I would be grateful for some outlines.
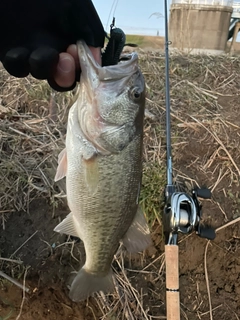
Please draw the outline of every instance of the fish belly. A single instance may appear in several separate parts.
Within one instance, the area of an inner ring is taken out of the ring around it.
[[[139,186],[141,178],[141,137],[137,136],[121,153],[104,156],[98,154],[88,161],[84,159],[81,151],[74,155],[74,151],[68,155],[67,184],[67,194],[69,207],[75,219],[78,223],[76,229],[84,243],[86,254],[86,261],[85,266],[91,273],[104,274],[108,272],[115,253],[119,245],[119,242],[127,231],[131,224],[137,211],[138,201]]]

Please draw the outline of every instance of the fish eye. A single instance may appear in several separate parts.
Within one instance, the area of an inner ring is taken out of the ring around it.
[[[131,95],[134,100],[137,101],[141,98],[141,92],[139,88],[136,87],[131,90]]]

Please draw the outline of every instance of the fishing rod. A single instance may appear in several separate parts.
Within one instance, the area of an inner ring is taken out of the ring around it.
[[[167,169],[167,183],[165,189],[165,205],[163,215],[163,225],[165,240],[165,254],[166,276],[166,298],[167,320],[180,320],[180,305],[179,282],[179,251],[177,242],[179,232],[185,234],[195,231],[198,236],[211,240],[215,239],[215,230],[212,228],[201,223],[202,210],[202,206],[198,198],[209,199],[211,198],[211,191],[206,188],[197,188],[192,189],[190,194],[183,192],[178,192],[176,187],[173,183],[173,176],[172,157],[171,152],[172,148],[171,143],[171,118],[170,97],[169,64],[169,46],[171,43],[168,38],[168,11],[167,0],[164,1],[165,35],[165,89],[166,111],[166,153],[167,157],[166,161]]]

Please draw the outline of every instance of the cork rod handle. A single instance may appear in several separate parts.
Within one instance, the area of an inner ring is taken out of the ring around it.
[[[180,307],[179,284],[179,250],[177,245],[165,245],[165,249],[166,271],[166,293],[167,315],[167,320],[180,320]]]

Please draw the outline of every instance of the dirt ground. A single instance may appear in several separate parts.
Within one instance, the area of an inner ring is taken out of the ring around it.
[[[84,261],[84,251],[82,242],[54,233],[53,229],[59,222],[69,212],[64,199],[57,199],[38,191],[28,204],[25,210],[12,210],[12,203],[1,207],[2,225],[0,232],[0,270],[28,288],[27,293],[4,278],[0,278],[0,320],[57,320],[76,319],[80,320],[105,319],[111,320],[124,319],[166,319],[165,292],[164,240],[162,230],[161,216],[165,178],[165,146],[164,59],[161,54],[150,52],[141,56],[141,65],[147,84],[147,108],[155,117],[147,117],[145,123],[145,135],[143,188],[141,202],[152,232],[153,246],[143,253],[130,256],[124,252],[119,252],[112,265],[118,281],[116,294],[105,296],[98,294],[81,303],[74,303],[68,297],[68,282],[71,274],[80,268]],[[208,186],[212,191],[212,200],[203,200],[203,222],[216,228],[216,239],[210,242],[193,234],[179,236],[179,259],[181,314],[181,319],[197,320],[220,319],[229,320],[240,319],[240,220],[240,190],[239,186],[240,166],[240,123],[239,119],[240,91],[240,57],[203,57],[171,56],[171,91],[174,180],[179,187],[188,190],[195,185]],[[49,92],[40,104],[39,97],[32,98],[27,90],[29,83],[24,83],[18,90],[18,97],[24,91],[24,96],[18,105],[18,113],[22,115],[30,107],[28,126],[32,126],[34,116],[33,107],[46,110],[49,99]],[[7,132],[12,124],[20,131],[29,137],[30,129],[26,127],[24,131],[18,122],[24,122],[26,118],[17,118],[3,112],[0,117],[1,140],[5,142],[1,150],[7,152],[6,142],[9,138],[3,135],[3,131]],[[5,87],[7,81],[4,75],[0,94],[2,107],[7,108],[10,100]],[[24,145],[26,154],[20,162],[31,155],[26,140]],[[40,181],[36,178],[26,183],[25,189]],[[31,131],[36,139],[43,139],[36,132],[38,124]],[[36,149],[37,159],[44,159],[44,154]],[[15,189],[16,197],[21,200],[21,189]],[[14,153],[12,148],[9,154],[10,159],[14,159]],[[3,204],[3,194],[0,188],[0,198]],[[54,152],[55,144],[49,152]],[[60,192],[58,186],[54,193]]]

